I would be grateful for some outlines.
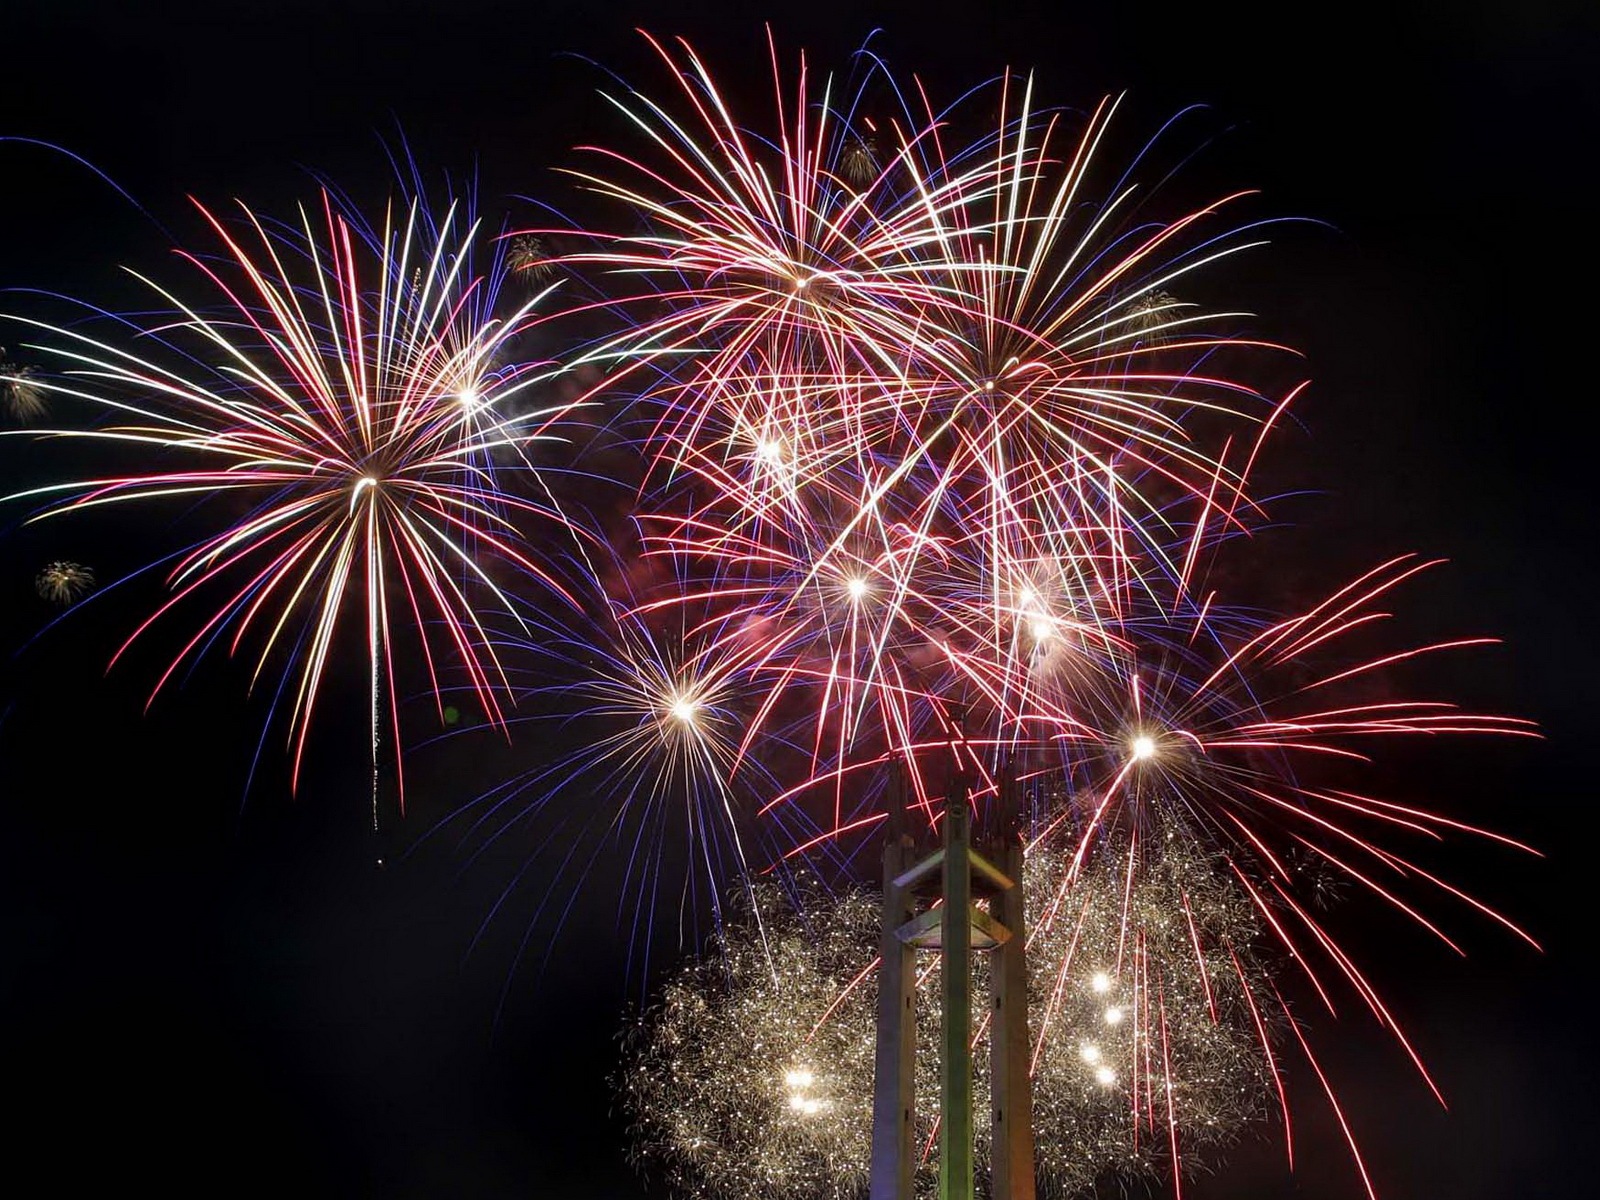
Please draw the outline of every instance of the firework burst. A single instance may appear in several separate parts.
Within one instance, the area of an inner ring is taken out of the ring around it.
[[[3,397],[6,410],[14,420],[24,423],[37,419],[47,411],[46,393],[33,368],[10,362],[5,356],[5,348],[0,346],[0,393]]]
[[[95,581],[94,573],[90,568],[68,560],[56,560],[47,564],[36,577],[35,585],[38,595],[49,602],[64,606],[72,604],[93,589]]]
[[[167,578],[172,595],[134,631],[117,656],[180,608],[201,613],[153,688],[152,700],[184,662],[221,641],[232,653],[255,636],[253,681],[288,656],[284,681],[295,778],[336,642],[352,633],[363,643],[368,664],[375,779],[380,728],[398,724],[396,646],[409,641],[435,690],[447,660],[463,665],[486,712],[500,720],[504,678],[476,613],[481,605],[511,605],[487,564],[500,557],[559,593],[553,574],[526,554],[514,521],[567,523],[549,500],[520,497],[496,485],[493,460],[558,433],[568,407],[537,408],[517,403],[538,372],[506,349],[533,321],[532,299],[501,318],[492,314],[498,276],[476,277],[469,267],[479,225],[454,207],[436,221],[419,201],[388,212],[377,229],[346,213],[325,192],[320,210],[301,210],[296,227],[273,224],[244,209],[234,226],[199,208],[221,247],[216,256],[182,255],[200,276],[198,300],[147,281],[170,311],[143,328],[137,351],[69,328],[14,317],[48,339],[34,348],[62,364],[46,390],[98,408],[108,420],[97,427],[46,431],[51,438],[94,442],[137,459],[131,473],[50,485],[12,498],[45,501],[34,519],[119,504],[197,503],[215,527],[178,556]]]
[[[1000,120],[968,143],[951,133],[967,115],[895,102],[892,120],[866,121],[867,93],[817,81],[804,62],[790,81],[772,53],[778,123],[766,137],[743,126],[692,48],[654,43],[678,91],[665,101],[636,92],[616,102],[646,139],[641,159],[597,148],[598,166],[576,174],[586,187],[629,208],[642,233],[586,233],[596,248],[564,257],[569,267],[621,288],[596,303],[622,317],[627,329],[578,357],[606,371],[603,389],[632,389],[649,464],[643,513],[649,549],[680,562],[690,603],[721,598],[719,621],[784,630],[750,669],[770,689],[740,754],[769,729],[788,740],[800,709],[812,713],[813,771],[841,770],[848,760],[896,753],[918,764],[923,743],[945,744],[952,711],[964,712],[974,738],[995,747],[1076,722],[1060,705],[1037,703],[1050,635],[1104,642],[1123,608],[1176,575],[1183,590],[1196,564],[1173,546],[1190,508],[1195,529],[1239,527],[1250,457],[1232,454],[1231,422],[1253,448],[1281,410],[1255,389],[1203,366],[1223,353],[1269,348],[1218,330],[1234,317],[1167,302],[1164,286],[1254,242],[1216,223],[1234,196],[1166,221],[1145,216],[1128,173],[1111,188],[1095,183],[1115,104],[1103,104],[1068,141],[1059,114],[1037,108],[1032,82],[1006,74],[996,86]],[[1054,577],[1025,584],[1045,563]]]
[[[553,274],[550,252],[544,238],[531,234],[520,234],[509,240],[506,256],[506,263],[509,270],[535,284],[547,282]]]
[[[528,949],[534,929],[555,899],[573,891],[608,847],[625,854],[620,915],[642,961],[652,952],[662,901],[721,925],[724,882],[747,877],[795,843],[817,838],[823,829],[797,809],[769,822],[754,820],[761,803],[776,792],[785,748],[769,743],[739,770],[742,742],[760,702],[747,666],[764,655],[773,632],[753,623],[734,631],[680,605],[653,606],[641,602],[639,592],[682,586],[660,579],[661,558],[597,550],[583,556],[591,574],[577,595],[581,608],[556,620],[532,608],[497,639],[508,660],[519,713],[510,720],[547,751],[533,765],[516,771],[429,831],[455,837],[462,852],[478,860],[509,840],[538,847],[523,858],[495,904],[490,919],[511,905],[517,889],[537,868],[546,880],[517,957]],[[579,792],[591,798],[574,809],[570,798]],[[618,531],[617,544],[632,544]]]

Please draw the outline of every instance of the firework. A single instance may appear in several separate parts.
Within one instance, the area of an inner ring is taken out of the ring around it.
[[[94,588],[94,573],[90,568],[68,560],[56,560],[47,564],[38,574],[35,581],[36,591],[42,599],[64,606],[69,605]]]
[[[5,348],[0,346],[0,394],[3,394],[5,408],[15,421],[25,423],[36,419],[47,410],[45,390],[37,378],[36,372],[30,367],[10,362],[5,355]]]
[[[617,237],[596,231],[600,249],[571,256],[571,261],[604,271],[633,270],[668,286],[617,298],[624,307],[670,300],[673,311],[652,328],[628,335],[639,344],[702,346],[706,334],[729,333],[736,341],[749,326],[803,336],[819,332],[851,360],[847,344],[875,328],[874,308],[890,330],[899,322],[891,299],[908,293],[887,268],[904,250],[935,234],[899,189],[873,178],[860,190],[845,184],[842,175],[866,176],[860,167],[871,155],[832,96],[831,80],[818,85],[802,56],[791,93],[773,45],[771,51],[777,110],[776,137],[752,138],[721,94],[714,78],[687,42],[670,47],[649,39],[673,79],[675,98],[664,103],[637,91],[613,101],[647,137],[654,158],[636,161],[605,147],[590,148],[599,157],[595,170],[573,172],[584,185],[651,223],[643,233]],[[736,371],[741,345],[715,357],[701,373],[713,377],[725,366]],[[874,212],[886,204],[911,225],[898,226]],[[841,170],[840,157],[857,165]],[[707,323],[695,334],[691,320]]]
[[[553,273],[550,252],[543,237],[531,234],[521,234],[510,239],[505,261],[509,270],[535,283],[547,281]]]
[[[860,187],[869,184],[881,170],[880,154],[876,136],[870,131],[864,134],[851,136],[847,140],[840,158],[840,172],[843,178],[851,184]]]
[[[539,408],[518,403],[538,371],[509,353],[507,345],[533,322],[533,300],[495,317],[493,290],[504,273],[475,276],[470,267],[479,224],[453,206],[438,220],[419,201],[388,211],[376,229],[346,212],[325,192],[320,210],[301,210],[297,227],[271,223],[244,209],[236,226],[199,209],[221,246],[216,256],[182,255],[199,275],[194,297],[150,283],[168,311],[141,328],[136,351],[67,326],[14,317],[47,339],[34,348],[63,364],[45,389],[96,405],[108,420],[98,427],[46,431],[52,438],[88,440],[133,459],[129,473],[57,484],[12,497],[45,502],[35,518],[122,504],[197,503],[212,529],[177,557],[167,579],[171,594],[133,633],[116,656],[179,609],[198,612],[152,692],[152,698],[185,662],[219,642],[233,652],[255,636],[253,680],[288,661],[277,696],[286,699],[295,778],[336,642],[348,635],[366,648],[376,781],[380,729],[398,723],[397,646],[408,644],[434,688],[447,661],[462,664],[485,711],[498,720],[504,679],[476,614],[481,605],[510,605],[486,564],[494,556],[560,590],[549,571],[525,555],[512,514],[524,522],[566,522],[547,498],[527,499],[496,484],[494,456],[556,435],[567,407]]]
[[[724,883],[745,877],[793,845],[819,836],[823,830],[797,810],[769,822],[754,819],[761,804],[779,790],[781,748],[766,745],[762,756],[737,769],[742,739],[760,703],[748,673],[748,662],[763,655],[770,632],[747,626],[740,637],[680,604],[654,608],[639,601],[637,592],[662,587],[660,559],[625,553],[630,543],[619,531],[610,554],[597,547],[582,556],[590,571],[576,608],[556,619],[531,608],[498,638],[515,665],[508,669],[518,711],[510,720],[521,735],[550,750],[446,818],[426,836],[448,834],[474,860],[511,840],[539,848],[519,861],[494,910],[503,911],[536,862],[545,881],[524,946],[553,895],[574,890],[607,847],[623,847],[627,864],[621,882],[631,947],[645,961],[651,953],[660,902],[721,924]],[[570,797],[581,793],[590,799],[575,809]]]
[[[1278,412],[1256,389],[1205,367],[1225,350],[1257,351],[1264,345],[1220,331],[1233,317],[1173,303],[1163,286],[1253,242],[1216,224],[1235,196],[1165,221],[1148,216],[1127,173],[1111,186],[1095,183],[1115,104],[1103,104],[1067,142],[1060,115],[1037,108],[1031,82],[1006,74],[996,86],[999,113],[962,142],[968,112],[891,104],[892,118],[867,122],[868,90],[818,83],[803,59],[791,80],[772,55],[778,121],[769,136],[751,135],[692,48],[654,43],[678,91],[667,100],[636,92],[615,101],[648,138],[641,159],[596,147],[597,165],[575,174],[590,189],[627,207],[638,232],[573,234],[596,244],[561,261],[613,289],[597,302],[620,317],[625,329],[579,356],[614,391],[631,388],[649,470],[642,513],[649,551],[672,557],[689,603],[721,599],[720,624],[778,630],[749,671],[768,691],[740,746],[742,762],[759,737],[811,742],[817,776],[890,754],[919,766],[928,747],[948,745],[953,712],[963,713],[969,738],[997,747],[1078,726],[1064,699],[1060,644],[1107,641],[1123,610],[1177,573],[1181,593],[1196,568],[1174,535],[1184,524],[1241,529],[1248,458],[1232,453],[1228,424],[1252,447]],[[840,800],[836,821],[861,817]]]
[[[1175,317],[1184,306],[1169,292],[1158,288],[1145,293],[1127,305],[1127,325],[1139,334],[1142,341],[1151,344],[1159,344],[1172,334]]]
[[[1246,991],[1264,986],[1253,948],[1260,926],[1244,894],[1210,861],[1173,844],[1154,856],[1131,889],[1114,854],[1087,872],[1069,873],[1067,860],[1042,851],[1029,858],[1024,881],[1035,917],[1029,936],[1036,1160],[1040,1178],[1054,1195],[1083,1194],[1099,1176],[1146,1177],[1181,1161],[1187,1170],[1269,1110],[1276,1030],[1256,1027]],[[621,1088],[643,1162],[660,1167],[689,1195],[858,1195],[868,1175],[875,1037],[877,900],[857,891],[829,901],[808,894],[803,916],[777,887],[765,883],[755,894],[765,922],[727,925],[713,953],[681,970],[632,1036]],[[918,1129],[929,1145],[937,1118],[937,966],[919,973]],[[937,1174],[925,1159],[917,1190],[929,1192]],[[979,1071],[975,1109],[987,1108],[986,1076]],[[974,1049],[985,1054],[986,1027],[979,1024]]]
[[[1260,997],[1270,994],[1270,975],[1260,939],[1263,923],[1222,862],[1174,837],[1145,849],[1135,873],[1113,844],[1103,845],[1091,866],[1075,870],[1067,858],[1034,852],[1028,866],[1030,989],[1037,1169],[1042,1177],[1066,1192],[1089,1187],[1098,1172],[1181,1175],[1204,1164],[1207,1155],[1274,1110],[1280,1024],[1259,1022]]]

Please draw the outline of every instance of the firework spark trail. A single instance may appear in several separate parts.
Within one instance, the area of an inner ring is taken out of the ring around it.
[[[533,324],[536,296],[504,317],[491,316],[490,284],[466,270],[480,228],[453,206],[435,221],[418,201],[387,211],[376,229],[345,213],[325,191],[319,211],[301,209],[297,227],[276,226],[241,207],[238,229],[196,205],[224,252],[217,257],[180,253],[203,279],[197,300],[138,275],[171,311],[138,332],[162,351],[138,350],[29,318],[11,318],[47,339],[33,348],[61,366],[42,386],[51,394],[89,405],[110,419],[97,427],[44,430],[49,437],[95,442],[136,456],[132,473],[50,485],[11,498],[44,501],[33,520],[115,504],[147,505],[173,497],[197,498],[219,524],[180,557],[168,580],[171,593],[117,651],[114,661],[170,614],[210,598],[211,609],[158,678],[151,701],[183,663],[231,626],[230,654],[257,635],[256,678],[285,646],[295,648],[285,669],[295,677],[287,720],[296,782],[339,630],[352,607],[363,610],[375,781],[382,730],[393,729],[399,777],[396,626],[412,625],[423,668],[437,686],[444,652],[463,665],[488,714],[501,721],[505,678],[475,609],[483,599],[509,610],[510,600],[485,567],[490,556],[505,559],[558,595],[566,591],[556,572],[525,551],[523,523],[570,524],[553,504],[512,494],[495,482],[493,459],[559,435],[574,413],[567,403],[515,412],[540,373],[538,363],[509,367],[509,343]]]

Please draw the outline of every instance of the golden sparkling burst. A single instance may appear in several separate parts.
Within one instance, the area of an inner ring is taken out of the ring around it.
[[[1252,908],[1214,861],[1174,842],[1153,851],[1142,846],[1131,886],[1126,872],[1130,847],[1107,848],[1074,876],[1066,859],[1041,849],[1030,855],[1025,876],[1029,914],[1030,1029],[1034,1042],[1034,1118],[1037,1172],[1045,1191],[1058,1196],[1085,1194],[1102,1176],[1149,1177],[1198,1165],[1204,1153],[1227,1143],[1274,1106],[1273,1028],[1254,1020],[1264,974],[1252,951],[1259,930]],[[640,1164],[663,1173],[681,1194],[711,1200],[778,1196],[857,1197],[865,1192],[869,1169],[877,988],[878,898],[856,890],[834,898],[805,887],[798,907],[775,885],[763,882],[752,892],[755,911],[731,918],[703,957],[688,963],[669,981],[655,1007],[630,1029],[619,1083]],[[917,1115],[919,1144],[927,1149],[916,1178],[919,1195],[936,1190],[939,988],[937,958],[927,956],[919,973]],[[979,1005],[975,1039],[975,1113],[989,1110],[987,1027]],[[987,1175],[986,1137],[977,1147],[980,1179]],[[987,994],[986,964],[979,959],[978,995]]]
[[[93,570],[80,564],[66,560],[58,560],[48,563],[35,578],[36,591],[41,598],[60,605],[69,605],[93,589],[95,581]]]
[[[759,883],[753,891],[759,925],[749,910],[729,920],[705,956],[687,963],[667,984],[657,1006],[629,1031],[620,1087],[641,1162],[662,1168],[685,1195],[701,1197],[852,1197],[864,1190],[867,1177],[873,1067],[875,979],[871,977],[879,929],[878,903],[865,893],[853,892],[834,899],[811,895],[802,912],[772,883]]]
[[[9,415],[18,422],[26,423],[41,416],[47,409],[45,388],[39,383],[34,368],[11,362],[6,358],[4,347],[0,347],[0,401]]]
[[[1276,1107],[1275,1027],[1267,1023],[1261,995],[1272,996],[1257,948],[1260,918],[1222,863],[1171,838],[1158,848],[1140,844],[1130,885],[1130,847],[1104,848],[1075,880],[1065,859],[1034,854],[1028,864],[1030,1028],[1034,1041],[1034,1115],[1037,1173],[1050,1190],[1068,1196],[1089,1190],[1098,1175],[1148,1176],[1200,1166],[1205,1153],[1225,1145]]]
[[[553,276],[550,248],[544,238],[536,234],[520,234],[510,240],[505,263],[512,273],[520,275],[531,282],[544,282]]]

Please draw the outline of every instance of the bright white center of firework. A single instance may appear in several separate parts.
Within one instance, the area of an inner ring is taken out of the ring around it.
[[[1101,1056],[1098,1047],[1090,1043],[1083,1043],[1080,1048],[1080,1056],[1085,1063],[1092,1065],[1098,1062]]]
[[[366,488],[377,488],[379,480],[374,476],[370,475],[364,475],[357,480],[354,489],[355,494],[358,495]]]
[[[1132,754],[1135,759],[1141,761],[1151,759],[1156,754],[1156,746],[1154,740],[1147,735],[1141,735],[1133,739],[1132,746]]]
[[[1025,610],[1033,608],[1036,604],[1038,600],[1038,594],[1030,587],[1024,587],[1019,594],[1018,601],[1020,607]]]
[[[810,1087],[814,1082],[814,1075],[808,1070],[802,1068],[789,1071],[785,1077],[786,1086],[792,1090],[802,1090]]]
[[[822,1103],[814,1099],[805,1099],[802,1104],[801,1111],[806,1115],[813,1115],[819,1111]]]
[[[1037,617],[1032,619],[1029,626],[1031,635],[1035,642],[1043,642],[1049,640],[1053,632],[1053,623],[1047,618]]]
[[[1096,972],[1092,977],[1090,983],[1091,988],[1095,993],[1104,994],[1110,990],[1112,981],[1106,972]]]
[[[995,383],[992,379],[984,381],[983,390],[986,392],[993,392],[995,389]]]
[[[772,439],[763,439],[758,446],[758,454],[763,460],[773,463],[781,461],[783,447],[779,441]]]
[[[796,1111],[804,1111],[807,1100],[803,1095],[797,1094],[792,1094],[789,1099],[790,1108]]]
[[[1112,1086],[1116,1081],[1116,1074],[1110,1067],[1102,1066],[1096,1070],[1095,1075],[1096,1080],[1103,1086]]]
[[[847,584],[847,590],[851,598],[860,601],[868,592],[868,581],[861,577],[852,577]]]
[[[692,700],[686,697],[678,697],[671,703],[669,711],[671,716],[676,720],[686,725],[693,724],[696,719],[699,706]]]
[[[462,406],[470,409],[478,406],[482,401],[482,396],[475,387],[469,386],[462,389],[458,394],[458,399]]]
[[[1114,1026],[1119,1025],[1124,1018],[1124,1014],[1121,1008],[1113,1006],[1106,1009],[1104,1013],[1104,1019],[1107,1024]]]

